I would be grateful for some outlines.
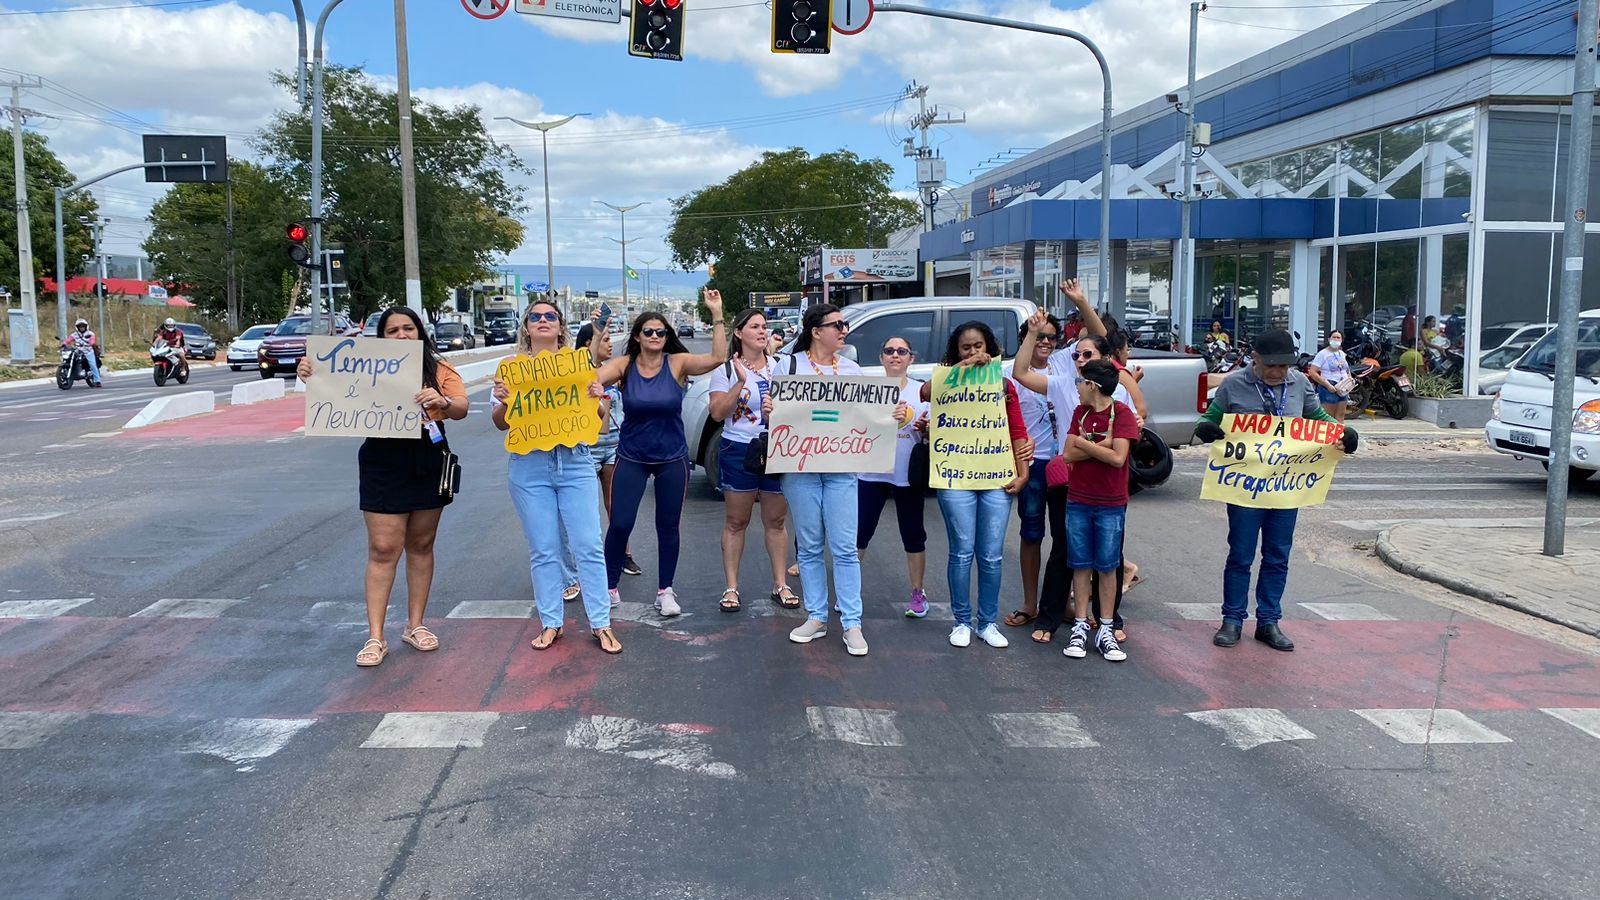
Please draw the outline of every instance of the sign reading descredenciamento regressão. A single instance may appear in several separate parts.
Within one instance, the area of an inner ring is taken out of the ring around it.
[[[900,388],[895,378],[782,376],[773,380],[767,472],[774,474],[796,472],[819,473],[887,473],[893,471],[898,424],[893,413],[899,401]]]
[[[307,337],[306,353],[314,371],[307,381],[305,435],[313,436],[420,438],[423,412],[414,397],[422,386],[422,347],[417,341],[318,336]]]

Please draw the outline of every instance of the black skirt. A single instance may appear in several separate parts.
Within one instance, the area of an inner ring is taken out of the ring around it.
[[[388,514],[406,514],[414,511],[440,508],[449,504],[451,499],[440,496],[438,490],[443,468],[443,454],[448,446],[444,443],[436,444],[427,439],[367,438],[358,451],[360,509],[365,512]]]

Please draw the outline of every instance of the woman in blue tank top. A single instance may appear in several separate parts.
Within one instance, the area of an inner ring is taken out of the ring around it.
[[[664,316],[649,311],[635,318],[624,354],[607,362],[596,374],[602,385],[619,384],[627,413],[622,426],[613,481],[612,513],[605,540],[608,586],[612,602],[619,600],[618,584],[647,480],[654,476],[659,579],[655,607],[663,617],[677,616],[681,610],[672,586],[680,549],[680,521],[691,467],[682,420],[682,402],[688,378],[710,372],[723,363],[727,355],[720,292],[705,289],[703,298],[713,323],[713,346],[710,354],[690,354]]]

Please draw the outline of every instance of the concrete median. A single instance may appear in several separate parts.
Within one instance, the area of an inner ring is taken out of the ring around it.
[[[231,390],[230,403],[234,406],[241,406],[285,397],[285,384],[283,379],[274,378],[259,381],[242,383],[234,385]]]
[[[215,394],[211,391],[207,390],[170,395],[158,398],[149,403],[123,426],[124,430],[140,428],[158,423],[201,414],[215,412]]]

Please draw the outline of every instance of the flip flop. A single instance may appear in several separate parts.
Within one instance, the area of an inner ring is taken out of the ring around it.
[[[419,651],[427,652],[437,650],[440,645],[438,638],[425,626],[419,626],[414,629],[403,630],[401,640]]]
[[[1034,642],[1042,644],[1049,644],[1053,639],[1053,632],[1040,629],[1036,629],[1030,636]],[[1042,640],[1040,637],[1041,633],[1043,636]]]
[[[612,655],[622,654],[622,646],[610,627],[592,630],[592,635],[599,645],[603,652]]]
[[[1018,609],[1004,618],[1003,623],[1009,627],[1024,627],[1030,624],[1037,618],[1037,614]]]
[[[545,627],[536,638],[531,641],[531,645],[534,650],[544,651],[548,649],[558,641],[562,635],[562,629]],[[542,644],[539,641],[549,635],[549,639]]]
[[[1122,593],[1125,595],[1148,580],[1143,574],[1135,574],[1131,580],[1122,588]]]

